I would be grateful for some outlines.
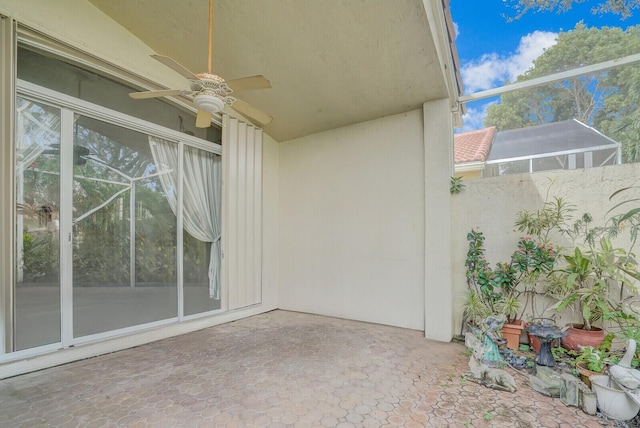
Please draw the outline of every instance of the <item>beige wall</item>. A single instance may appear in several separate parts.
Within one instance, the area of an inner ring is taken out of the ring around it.
[[[424,187],[423,124],[422,109],[281,143],[279,168],[280,268],[279,302],[281,308],[374,322],[423,330],[424,324]]]
[[[592,215],[594,225],[603,224],[606,219],[606,213],[614,204],[607,199],[615,191],[624,187],[636,185],[640,176],[640,164],[629,164],[576,170],[516,175],[470,180],[465,182],[466,186],[461,193],[452,196],[453,210],[453,227],[452,232],[454,275],[455,324],[458,333],[461,325],[463,296],[466,286],[464,263],[467,249],[466,235],[471,228],[477,228],[484,232],[486,238],[487,260],[492,264],[501,261],[508,261],[521,235],[514,226],[517,212],[523,210],[536,210],[541,208],[549,191],[550,197],[559,196],[578,207],[573,217],[578,217],[587,211]],[[575,320],[570,313],[564,313],[558,320],[559,326]],[[570,243],[564,240],[565,246]]]
[[[57,0],[53,2],[38,0],[0,0],[0,13],[12,17],[20,23],[40,31],[70,45],[91,53],[100,58],[119,65],[123,68],[169,87],[182,87],[185,80],[167,68],[161,66],[149,56],[154,53],[150,48],[133,36],[86,0]]]
[[[476,170],[478,171],[469,171],[457,172],[453,175],[456,177],[461,177],[462,179],[462,183],[465,184],[466,180],[470,180],[478,178],[481,178],[482,171],[480,170]]]
[[[263,223],[262,234],[263,249],[262,254],[262,303],[265,308],[278,308],[278,303],[279,261],[278,254],[279,225],[278,214],[279,186],[278,168],[279,164],[279,143],[267,135],[263,133],[263,176],[262,219]]]
[[[448,108],[448,100],[443,99],[424,103],[424,156],[425,174],[424,178],[425,188],[424,198],[425,204],[425,226],[424,251],[425,274],[423,280],[425,293],[424,298],[425,319],[424,324],[425,337],[448,342],[453,337],[452,277],[452,247],[450,238],[452,225],[451,215],[452,209],[451,205],[450,178],[453,172],[453,129],[452,118]]]

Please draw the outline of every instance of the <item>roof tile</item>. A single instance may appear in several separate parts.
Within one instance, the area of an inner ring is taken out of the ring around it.
[[[492,126],[484,129],[455,134],[454,137],[454,159],[455,163],[474,162],[474,161],[485,162],[488,155],[496,133],[496,127]]]

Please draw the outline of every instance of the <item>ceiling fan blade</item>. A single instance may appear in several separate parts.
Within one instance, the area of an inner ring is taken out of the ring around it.
[[[177,62],[169,57],[155,54],[150,56],[163,64],[168,67],[189,79],[198,80],[198,77],[193,73]]]
[[[198,110],[196,118],[196,127],[199,128],[206,128],[210,126],[211,124],[212,117],[212,113],[207,112],[203,110]]]
[[[149,91],[130,93],[129,96],[134,99],[143,99],[161,97],[165,96],[178,95],[183,93],[185,91],[179,90],[158,90],[154,91]]]
[[[273,118],[255,107],[241,100],[237,99],[232,105],[232,108],[238,112],[259,123],[263,125],[269,124]]]
[[[255,76],[250,76],[226,81],[227,85],[235,92],[239,92],[243,91],[259,89],[266,89],[271,88],[270,81],[260,74]]]

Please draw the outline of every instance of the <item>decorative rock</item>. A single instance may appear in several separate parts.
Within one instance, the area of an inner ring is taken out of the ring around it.
[[[591,391],[584,383],[580,382],[578,383],[579,395],[579,405],[582,411],[590,415],[596,415],[597,409],[597,400],[595,392]]]
[[[537,366],[536,376],[530,374],[529,378],[531,386],[533,389],[542,394],[553,397],[560,397],[564,382],[562,377],[551,368],[543,366]]]
[[[560,398],[563,403],[567,406],[579,406],[579,386],[578,388],[579,381],[576,377],[570,374],[566,373],[562,373],[561,376],[563,383],[560,392]]]
[[[536,376],[551,387],[560,389],[563,384],[563,380],[560,374],[548,367],[544,366],[538,366],[536,372]]]
[[[529,375],[529,379],[531,387],[536,391],[544,395],[552,397],[559,397],[561,389],[560,385],[552,385],[533,375]]]

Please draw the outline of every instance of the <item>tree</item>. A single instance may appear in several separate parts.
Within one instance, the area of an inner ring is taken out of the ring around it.
[[[637,66],[627,66],[576,77],[552,84],[503,94],[500,99],[500,103],[490,106],[484,122],[486,126],[496,126],[498,130],[514,129],[575,118],[622,144],[624,162],[640,161],[640,90],[638,86],[640,71]],[[636,53],[640,44],[640,26],[629,27],[625,30],[616,27],[588,28],[580,22],[573,30],[559,34],[556,44],[548,49],[534,61],[534,66],[515,80],[519,82],[617,58]]]
[[[547,11],[549,12],[556,11],[560,13],[571,9],[573,4],[583,3],[587,0],[508,0],[512,5],[512,7],[515,11],[515,16],[506,18],[510,20],[518,19],[530,11],[537,12]],[[602,14],[611,13],[619,16],[624,20],[632,15],[632,10],[640,8],[640,0],[601,0],[592,7],[592,13],[597,14]]]

